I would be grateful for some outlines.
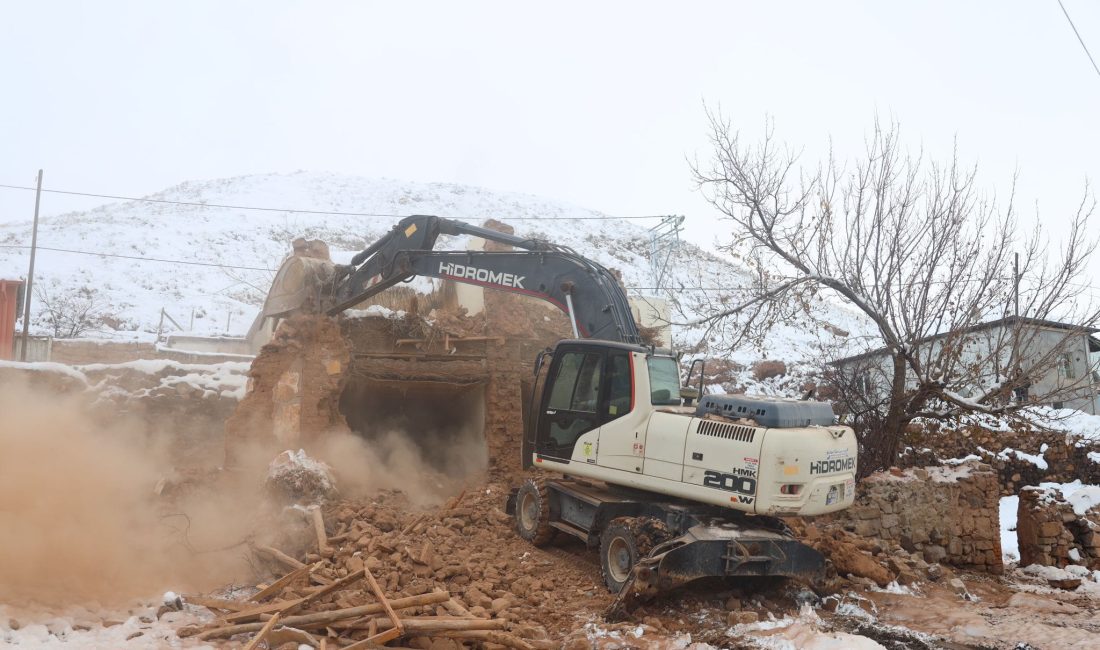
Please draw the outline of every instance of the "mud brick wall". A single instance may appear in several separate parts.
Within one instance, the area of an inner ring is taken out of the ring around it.
[[[1065,501],[1057,490],[1029,487],[1021,491],[1018,510],[1017,534],[1019,543],[1021,567],[1033,564],[1062,567],[1073,564],[1085,566],[1093,570],[1100,569],[1100,508],[1095,507],[1080,515],[1075,512],[1071,504]]]
[[[943,562],[965,568],[999,574],[1003,572],[999,531],[999,479],[997,473],[987,464],[973,462],[954,467],[913,468],[873,474],[859,484],[855,505],[840,516],[847,520],[843,527],[863,537],[874,537],[897,544],[911,552],[921,551],[928,562]]]
[[[62,339],[55,339],[52,344],[50,361],[71,365],[83,365],[99,363],[112,364],[142,359],[154,359],[159,357],[154,345],[150,343],[130,342],[106,342],[74,339],[70,340]]]

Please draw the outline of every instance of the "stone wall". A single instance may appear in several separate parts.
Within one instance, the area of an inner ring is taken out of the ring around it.
[[[1100,506],[1084,511],[1077,510],[1063,498],[1059,491],[1037,487],[1028,487],[1021,491],[1019,501],[1017,527],[1020,555],[1020,567],[1033,564],[1062,567],[1075,564],[1094,570],[1100,569]]]
[[[887,542],[894,542],[909,552],[921,552],[927,562],[943,562],[961,567],[1000,574],[1003,570],[999,530],[999,480],[996,472],[985,463],[969,462],[956,467],[927,467],[876,473],[862,481],[857,489],[857,498],[854,506],[840,515],[845,520],[844,527],[862,537],[874,537]]]
[[[952,427],[944,425],[930,424],[925,426],[911,425],[906,434],[905,444],[909,447],[899,460],[901,467],[920,467],[939,464],[942,459],[961,458],[974,455],[993,467],[1000,477],[1001,496],[1016,495],[1024,486],[1036,486],[1043,482],[1067,482],[1079,479],[1088,484],[1100,484],[1100,463],[1090,459],[1089,454],[1100,452],[1100,441],[1070,439],[1064,432],[1025,428],[1011,431],[995,431],[972,425]],[[1041,468],[1029,459],[1021,457],[1009,449],[1041,457],[1047,466]]]

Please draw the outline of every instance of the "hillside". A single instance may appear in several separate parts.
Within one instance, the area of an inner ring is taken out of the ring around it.
[[[95,338],[151,340],[156,335],[161,309],[184,328],[201,334],[243,334],[252,321],[271,278],[296,235],[327,240],[337,260],[345,259],[388,230],[397,218],[275,212],[133,201],[108,204],[86,211],[43,217],[40,227],[39,246],[131,257],[109,257],[45,250],[39,250],[32,330],[49,334],[43,318],[44,305],[72,296],[91,295],[94,308],[108,317],[106,325],[83,335]],[[293,174],[269,174],[184,183],[145,198],[169,201],[395,215],[432,214],[478,223],[492,217],[516,227],[517,234],[555,241],[620,272],[631,293],[652,293],[637,289],[652,286],[648,260],[647,222],[624,221],[567,203],[533,196],[444,183],[416,183],[300,171]],[[699,298],[735,300],[736,288],[749,281],[745,270],[733,262],[684,242],[672,260],[672,290],[667,296],[681,313],[673,318],[686,320],[697,315]],[[775,329],[763,349],[739,348],[734,356],[741,362],[764,357],[797,360],[812,358],[818,335],[795,322]],[[22,248],[0,248],[0,278],[25,277],[29,251]],[[845,308],[822,300],[812,307],[826,321],[847,332],[859,328],[858,320]],[[0,245],[25,246],[30,240],[28,222],[0,223]],[[677,345],[694,346],[704,333],[699,329],[674,328]],[[130,259],[149,258],[187,261],[204,265]]]

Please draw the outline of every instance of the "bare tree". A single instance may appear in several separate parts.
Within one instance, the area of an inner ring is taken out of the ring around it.
[[[56,282],[48,287],[44,283],[36,284],[35,295],[40,307],[40,313],[37,320],[49,330],[55,338],[76,338],[89,331],[103,325],[108,315],[105,310],[105,304],[94,288],[86,286],[63,290]]]
[[[898,455],[901,432],[915,417],[948,418],[965,412],[1008,413],[1023,406],[1023,400],[1005,398],[1060,363],[1070,341],[1082,341],[1082,329],[1066,330],[1056,346],[1032,324],[1055,319],[1090,327],[1100,314],[1086,299],[1086,264],[1097,244],[1086,232],[1095,204],[1089,189],[1069,220],[1061,249],[1051,252],[1039,227],[1021,234],[1011,192],[1004,202],[980,193],[975,182],[976,168],[961,166],[957,154],[945,162],[927,161],[921,152],[912,156],[901,149],[897,124],[884,128],[877,122],[860,159],[844,166],[831,157],[812,171],[799,168],[797,155],[777,143],[770,123],[761,142],[749,146],[721,115],[710,114],[710,136],[715,151],[709,165],[693,164],[694,177],[706,197],[731,223],[733,236],[725,245],[726,252],[740,254],[757,272],[750,292],[728,308],[713,310],[695,323],[743,329],[749,339],[772,327],[778,316],[793,313],[776,305],[806,305],[819,292],[831,293],[854,307],[873,324],[878,352],[867,356],[875,377],[866,370],[837,378],[846,410],[860,417],[864,471],[890,465]],[[1020,254],[1019,319],[1006,321],[1016,325],[980,333],[974,325],[1014,314],[1014,257]]]

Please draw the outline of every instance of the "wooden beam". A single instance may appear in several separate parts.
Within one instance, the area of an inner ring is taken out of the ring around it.
[[[298,569],[308,566],[301,562],[291,557],[279,550],[269,546],[255,546],[255,550],[276,560],[293,569]]]
[[[318,551],[321,556],[328,556],[331,552],[331,548],[329,545],[323,517],[320,507],[316,507],[312,509],[311,514],[315,532],[318,542]]]
[[[366,605],[309,614],[287,616],[282,620],[285,625],[301,628],[323,627],[340,620],[384,613],[385,609],[379,602]],[[396,611],[419,606],[439,604],[449,599],[451,594],[444,592],[433,592],[410,597],[391,600],[389,604]],[[198,632],[196,636],[201,640],[224,638],[237,634],[256,631],[262,627],[262,623],[252,622],[219,627]]]
[[[279,622],[279,615],[277,612],[272,618],[268,620],[264,626],[259,631],[256,636],[252,638],[243,650],[255,650],[273,628]]]
[[[297,579],[303,577],[311,571],[313,567],[306,566],[292,571],[283,576],[258,592],[251,597],[252,601],[260,602],[279,593],[285,587],[292,583]]]
[[[401,620],[391,606],[384,593],[371,572],[364,567],[363,571],[373,592],[385,609],[393,624],[395,629],[399,632],[398,636],[403,635],[404,631]]]
[[[253,607],[253,603],[241,601],[236,601],[200,596],[184,596],[182,600],[186,603],[204,607],[211,609],[216,609],[233,612],[241,611]]]
[[[362,650],[383,645],[401,636],[401,634],[397,628],[392,628],[383,632],[372,635],[367,638],[346,646],[341,650]]]

